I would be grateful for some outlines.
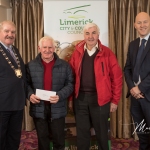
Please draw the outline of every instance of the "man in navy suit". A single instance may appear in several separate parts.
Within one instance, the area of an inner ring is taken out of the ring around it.
[[[14,23],[10,21],[4,21],[0,23],[0,150],[18,150],[20,142],[21,132],[22,123],[23,115],[23,111],[25,103],[25,79],[26,81],[25,73],[25,69],[23,61],[21,57],[17,48],[12,45],[14,43],[16,31],[16,28]]]
[[[132,117],[133,117],[135,128],[134,134],[136,131],[139,138],[139,144],[140,142],[139,149],[142,150],[150,150],[150,19],[149,15],[145,12],[141,12],[136,16],[135,23],[135,28],[139,34],[139,38],[136,39],[129,44],[127,58],[124,70],[125,78],[127,85],[129,90],[127,96],[131,95],[131,109],[130,107]]]

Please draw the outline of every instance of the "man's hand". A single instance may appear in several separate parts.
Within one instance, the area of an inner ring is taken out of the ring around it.
[[[142,98],[144,98],[143,94],[141,92],[138,87],[139,86],[137,86],[133,87],[130,91],[131,95],[137,99]]]
[[[118,106],[116,104],[112,103],[110,105],[110,112],[112,112],[116,111]]]
[[[40,98],[33,94],[30,96],[30,102],[34,104],[39,103],[40,103]]]
[[[70,111],[73,111],[73,101],[72,100],[68,102],[68,106]]]
[[[58,102],[59,100],[59,96],[57,95],[53,96],[50,96],[50,100],[49,98],[50,102],[50,103],[54,104]]]

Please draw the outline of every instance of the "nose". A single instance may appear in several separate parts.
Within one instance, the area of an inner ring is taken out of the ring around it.
[[[92,38],[94,36],[91,34],[89,34],[89,38]]]
[[[14,34],[12,32],[8,32],[8,36],[12,37]]]
[[[47,46],[45,50],[48,52],[49,50],[49,48]]]
[[[144,23],[142,21],[141,26],[142,27],[144,27]]]

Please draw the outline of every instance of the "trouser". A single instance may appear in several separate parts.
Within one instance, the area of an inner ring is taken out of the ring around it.
[[[20,140],[21,136],[21,132],[23,116],[23,110],[18,110],[20,111],[0,111],[0,150],[18,150],[19,148]]]
[[[138,99],[138,100],[131,96],[131,112],[134,122],[135,129],[134,132],[136,132],[139,138],[139,150],[150,150],[150,100],[149,102],[146,98],[142,99]]]
[[[74,101],[75,116],[76,120],[77,134],[77,146],[78,150],[89,150],[90,148],[90,140],[91,134],[90,130],[92,125],[94,128],[98,145],[99,150],[107,150],[109,149],[108,142],[108,120],[110,109],[110,103],[105,104],[104,106],[100,106],[98,105],[97,94],[92,94],[82,93],[80,92],[78,97]]]
[[[50,150],[50,134],[52,134],[53,148],[53,150],[64,150],[65,146],[65,134],[64,130],[65,126],[65,119],[64,117],[57,119],[51,120],[51,116],[50,105],[45,105],[45,113],[46,117],[45,119],[37,118],[33,118],[35,126],[37,132],[38,140],[38,149],[41,150]]]

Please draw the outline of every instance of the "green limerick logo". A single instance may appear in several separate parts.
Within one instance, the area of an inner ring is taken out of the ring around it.
[[[69,15],[68,18],[79,19],[80,18],[84,18],[86,17],[82,14],[87,13],[88,13],[86,10],[87,6],[88,7],[92,5],[82,5],[84,6],[80,6],[72,8],[71,8],[64,10],[63,14],[64,13]]]

